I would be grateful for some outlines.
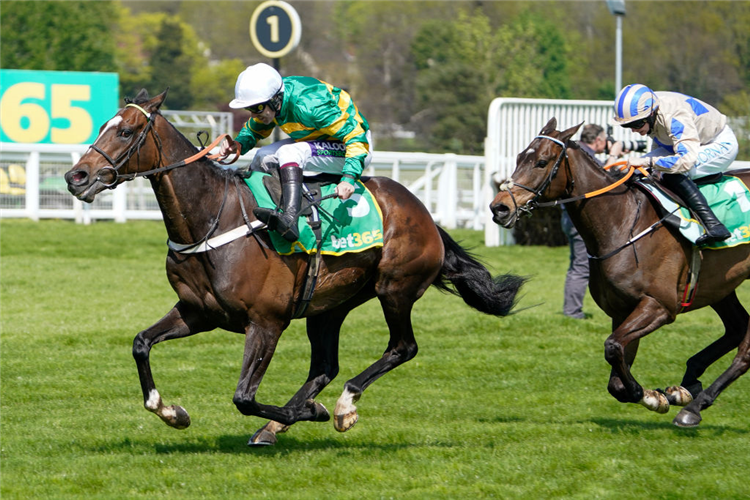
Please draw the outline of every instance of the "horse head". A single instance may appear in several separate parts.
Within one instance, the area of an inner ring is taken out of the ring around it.
[[[154,98],[149,98],[147,91],[143,88],[133,101],[126,100],[126,105],[111,119],[101,126],[98,137],[81,158],[65,175],[69,191],[80,200],[91,203],[97,194],[106,189],[113,189],[122,182],[133,179],[138,171],[144,171],[158,164],[161,160],[160,148],[157,134],[154,129],[154,120],[166,97],[168,89]]]
[[[557,199],[571,189],[571,182],[569,168],[562,169],[563,164],[568,165],[567,154],[570,139],[578,130],[582,123],[561,132],[556,131],[557,120],[553,117],[525,149],[517,157],[517,166],[511,178],[500,183],[498,193],[490,205],[494,222],[508,228],[512,227],[518,219],[520,212],[530,212],[540,202]]]

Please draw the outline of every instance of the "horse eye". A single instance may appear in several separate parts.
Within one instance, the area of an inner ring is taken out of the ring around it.
[[[132,129],[123,129],[120,133],[120,135],[124,138],[128,138],[132,136],[133,134],[133,133]]]
[[[535,165],[535,168],[544,168],[547,166],[548,162],[547,160],[541,159],[537,161]]]

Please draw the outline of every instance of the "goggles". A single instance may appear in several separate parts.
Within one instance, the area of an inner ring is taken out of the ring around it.
[[[647,118],[644,118],[622,125],[625,128],[636,130],[641,128],[646,124],[648,120]]]
[[[261,103],[249,106],[245,108],[247,110],[251,112],[251,113],[258,114],[262,113],[264,109],[268,106],[268,102],[264,102],[266,103]]]

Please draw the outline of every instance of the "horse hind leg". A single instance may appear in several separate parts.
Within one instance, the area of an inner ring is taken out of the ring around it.
[[[326,421],[330,419],[327,409],[320,403],[314,402],[314,398],[335,378],[339,371],[338,348],[340,329],[348,311],[331,312],[308,318],[307,323],[307,333],[311,348],[311,357],[309,374],[306,382],[289,401],[286,406],[298,406],[312,403],[318,405],[318,412],[320,416],[316,421]],[[270,421],[252,436],[248,442],[248,446],[266,446],[275,444],[277,440],[276,435],[286,432],[290,426],[274,421]]]
[[[380,297],[386,320],[390,333],[389,344],[382,357],[358,375],[346,382],[344,390],[337,402],[334,412],[334,426],[337,431],[344,432],[352,428],[357,422],[359,418],[355,404],[360,398],[365,389],[376,380],[386,373],[416,356],[418,349],[414,335],[410,316],[414,301],[406,299],[402,296],[396,297]]]
[[[682,409],[672,422],[679,427],[696,427],[702,419],[700,411],[711,406],[720,393],[735,380],[745,373],[750,365],[750,317],[744,307],[739,302],[734,291],[728,296],[713,307],[720,316],[725,327],[725,335],[694,356],[687,363],[688,367],[682,385],[688,387],[694,399]],[[737,354],[729,367],[707,390],[700,391],[701,384],[698,379],[704,372],[706,368],[735,348],[739,348]]]
[[[137,334],[133,342],[133,356],[136,363],[143,395],[145,408],[158,416],[169,426],[178,429],[186,429],[191,423],[188,412],[179,405],[165,406],[154,382],[150,366],[150,351],[154,344],[168,340],[186,337],[207,330],[200,323],[191,319],[192,315],[188,314],[182,304],[178,303],[171,311],[155,324]]]

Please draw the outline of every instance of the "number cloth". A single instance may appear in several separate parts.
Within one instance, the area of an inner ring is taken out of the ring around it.
[[[320,203],[319,215],[321,223],[322,239],[321,254],[338,255],[350,252],[359,252],[370,248],[383,246],[383,226],[381,209],[369,190],[358,180],[355,184],[355,192],[349,199],[329,198]],[[301,215],[298,220],[300,236],[296,242],[289,242],[274,231],[269,232],[274,247],[279,254],[286,255],[299,252],[310,253],[316,252],[315,236],[307,221],[307,217]],[[251,176],[245,180],[260,207],[274,209],[276,206],[263,184],[263,178],[269,174],[253,171]],[[321,197],[333,194],[336,184],[330,184],[322,187]],[[303,195],[303,207],[305,198]]]

